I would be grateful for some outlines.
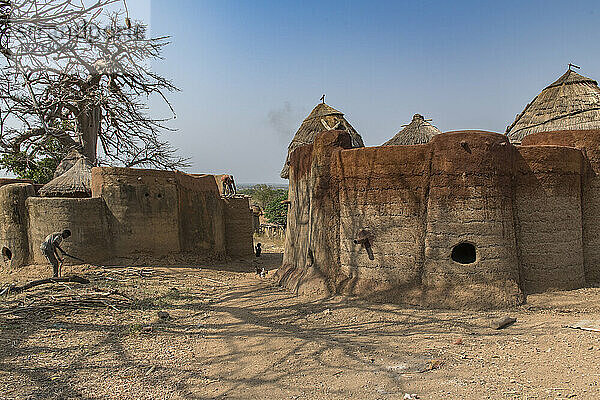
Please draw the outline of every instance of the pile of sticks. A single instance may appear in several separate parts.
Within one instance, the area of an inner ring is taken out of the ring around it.
[[[109,308],[119,312],[132,306],[132,299],[116,291],[108,291],[92,290],[84,292],[77,292],[70,290],[58,293],[48,294],[37,294],[34,296],[30,296],[18,302],[16,305],[0,310],[0,315],[26,316],[32,313],[48,313],[57,312],[64,313],[68,311],[86,309]]]

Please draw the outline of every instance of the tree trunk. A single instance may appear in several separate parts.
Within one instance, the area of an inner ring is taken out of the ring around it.
[[[101,108],[97,106],[92,106],[88,107],[85,107],[83,112],[80,113],[77,118],[77,132],[78,132],[82,148],[81,153],[94,164],[96,163],[97,148],[97,144],[100,128],[102,112]]]

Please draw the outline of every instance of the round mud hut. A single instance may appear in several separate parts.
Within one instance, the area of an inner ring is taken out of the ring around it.
[[[363,141],[360,135],[344,117],[344,114],[323,102],[318,104],[309,115],[302,123],[288,147],[288,154],[280,176],[285,179],[289,179],[289,158],[291,153],[297,148],[301,146],[313,143],[318,133],[330,130],[346,130],[350,135],[352,143],[352,147],[364,147]]]
[[[600,89],[596,81],[581,75],[569,69],[557,80],[548,86],[529,103],[521,113],[517,115],[515,121],[507,127],[506,134],[512,143],[520,143],[524,137],[532,133],[565,130],[585,130],[600,129]]]
[[[45,197],[59,197],[82,198],[91,197],[91,173],[93,165],[89,160],[84,157],[80,157],[68,170],[61,175],[55,178],[42,187],[39,192],[40,196]]]
[[[412,119],[412,121],[401,130],[392,138],[383,144],[383,146],[400,145],[409,145],[424,144],[429,142],[433,136],[442,133],[439,129],[426,120],[421,114],[415,114]]]

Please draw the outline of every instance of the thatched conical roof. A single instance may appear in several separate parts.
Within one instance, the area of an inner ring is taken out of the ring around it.
[[[80,157],[71,168],[61,175],[55,178],[43,186],[39,192],[40,196],[47,197],[74,197],[78,198],[85,197],[91,197],[91,171],[93,166],[91,162],[84,157]]]
[[[520,143],[524,137],[532,133],[559,130],[577,130],[600,129],[600,88],[595,80],[580,75],[570,69],[556,81],[547,87],[526,106],[523,112],[518,115],[513,123],[507,127],[506,133],[512,143]]]
[[[383,144],[383,146],[396,145],[408,145],[423,144],[428,142],[435,135],[442,133],[439,129],[424,119],[423,115],[415,114],[412,119],[411,123],[407,125],[392,138]]]
[[[289,167],[288,163],[291,152],[302,145],[313,143],[317,134],[326,130],[338,129],[348,131],[351,137],[353,147],[365,147],[361,137],[345,118],[343,113],[324,103],[319,103],[302,123],[288,147],[288,154],[283,168],[280,175],[283,178],[287,179],[289,176]]]

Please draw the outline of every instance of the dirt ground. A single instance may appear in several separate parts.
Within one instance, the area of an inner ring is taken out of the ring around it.
[[[402,399],[415,393],[420,399],[600,399],[600,333],[565,327],[579,320],[600,320],[600,289],[592,288],[530,296],[526,305],[515,309],[489,312],[431,310],[373,303],[339,297],[317,302],[299,298],[274,284],[271,277],[281,260],[280,248],[266,245],[262,259],[198,267],[97,267],[86,265],[65,268],[65,275],[76,273],[92,280],[88,286],[74,283],[41,286],[20,294],[6,295],[0,299],[0,399]],[[25,282],[48,275],[47,267],[33,266],[16,271],[0,271],[1,284]],[[489,328],[490,320],[507,315],[517,318],[516,323],[500,331]],[[266,278],[259,278],[254,271],[256,264],[272,270]]]

